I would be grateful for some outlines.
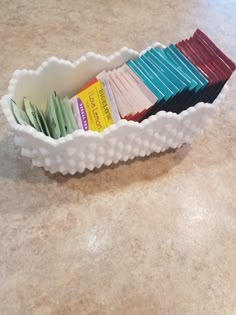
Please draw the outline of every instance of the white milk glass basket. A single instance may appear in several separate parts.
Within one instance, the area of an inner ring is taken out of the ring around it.
[[[91,170],[106,165],[139,157],[147,156],[154,152],[162,152],[170,148],[178,148],[186,143],[191,143],[195,137],[202,133],[204,129],[214,118],[219,112],[219,105],[228,89],[226,85],[213,104],[199,103],[178,114],[161,111],[140,123],[131,121],[122,120],[101,132],[77,130],[71,134],[56,140],[39,132],[32,127],[19,125],[11,112],[10,99],[15,100],[17,104],[21,105],[24,96],[30,99],[32,103],[45,107],[47,98],[52,91],[56,91],[62,97],[66,96],[71,97],[91,79],[103,70],[109,70],[120,66],[130,59],[136,58],[150,48],[150,47],[140,53],[125,47],[108,57],[90,52],[74,62],[51,57],[36,70],[16,70],[9,83],[8,94],[2,97],[1,104],[5,115],[15,135],[15,144],[21,147],[21,155],[30,158],[35,166],[42,167],[51,173],[60,172],[64,174],[74,174],[78,172],[82,173],[87,169]],[[152,47],[165,47],[156,42]]]

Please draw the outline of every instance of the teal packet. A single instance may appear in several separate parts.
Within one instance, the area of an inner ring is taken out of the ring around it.
[[[190,91],[194,89],[197,85],[197,82],[190,77],[186,72],[184,72],[180,66],[165,54],[164,50],[163,50],[160,48],[155,48],[157,49],[153,49],[149,50],[156,56],[158,56],[160,57],[168,63],[168,66],[171,67],[172,70],[175,71],[176,75],[185,83]]]
[[[159,90],[164,94],[164,98],[166,101],[168,100],[174,96],[174,94],[164,83],[155,73],[140,57],[133,61],[135,62],[135,63],[141,70],[149,79],[155,86],[158,90]]]
[[[140,79],[150,90],[158,99],[157,103],[164,99],[164,94],[158,89],[156,87],[144,72],[135,64],[133,60],[129,60],[126,64]]]
[[[155,48],[157,49],[151,49],[151,51],[150,51],[155,57],[159,58],[168,65],[168,66],[176,75],[178,77],[187,85],[187,88],[183,94],[175,108],[175,113],[179,113],[184,106],[188,104],[190,105],[188,106],[194,105],[194,103],[196,103],[198,97],[199,97],[198,93],[196,93],[196,88],[198,84],[194,79],[185,72],[184,72],[180,66],[166,55],[163,49],[159,48]]]
[[[182,70],[188,74],[197,84],[195,91],[197,92],[208,84],[208,82],[199,72],[193,65],[192,63],[188,61],[176,47],[172,44],[164,50],[165,54],[173,61],[182,68]]]
[[[177,75],[170,70],[165,64],[164,60],[159,61],[158,57],[154,55],[149,51],[144,54],[144,55],[140,57],[145,63],[148,67],[150,72],[150,67],[154,74],[154,75],[158,76],[162,83],[169,88],[172,92],[172,96],[168,98],[165,98],[166,102],[158,106],[154,106],[150,111],[145,114],[144,119],[148,118],[151,115],[155,115],[158,111],[163,110],[165,111],[176,112],[178,107],[182,104],[185,103],[190,96],[188,93],[187,86],[184,82],[179,79]]]
[[[179,66],[181,67],[183,71],[189,75],[195,82],[196,80],[197,85],[193,91],[194,91],[184,103],[180,104],[178,108],[177,109],[177,113],[178,113],[184,110],[189,107],[193,106],[197,103],[202,101],[206,92],[206,90],[208,86],[208,81],[198,70],[173,44],[170,44],[164,51],[167,56],[174,62]]]
[[[153,62],[145,56],[141,56],[141,59],[152,69],[156,76],[160,76],[159,77],[166,86],[172,91],[173,95],[173,97],[169,98],[166,103],[163,104],[162,107],[159,106],[150,110],[153,113],[161,110],[175,112],[177,107],[183,101],[185,97],[185,93],[182,93],[182,92],[168,77],[165,72],[163,68],[159,66],[154,62]]]
[[[168,64],[165,59],[162,58],[159,54],[155,55],[152,51],[152,49],[147,52],[143,55],[146,57],[152,62],[160,68],[165,73],[169,80],[171,80],[179,90],[179,92],[181,92],[187,89],[188,86],[187,85],[176,73]]]
[[[173,62],[178,66],[197,83],[196,87],[195,87],[184,102],[185,103],[179,104],[179,105],[176,112],[179,113],[189,107],[193,106],[201,100],[205,90],[205,86],[206,88],[208,84],[208,82],[199,72],[193,65],[190,61],[189,62],[176,47],[172,44],[164,50],[165,53],[171,60]]]
[[[169,75],[169,74],[166,73],[165,69],[161,67],[154,61],[147,57],[147,56],[144,55],[140,57],[153,71],[163,82],[172,92],[174,95],[174,96],[181,92],[181,91],[171,79]]]
[[[172,91],[175,87],[177,90],[174,97],[173,101],[166,104],[165,105],[162,109],[166,111],[176,112],[176,110],[179,106],[185,102],[186,102],[189,97],[188,91],[188,87],[175,73],[177,72],[172,71],[172,70],[165,61],[159,54],[155,55],[150,51],[149,51],[145,53],[144,57],[148,59],[151,62],[157,67],[158,71],[162,71],[168,79],[172,84],[172,87],[171,85]]]
[[[169,46],[172,51],[184,62],[186,63],[194,74],[199,80],[203,85],[203,87],[205,87],[207,86],[209,82],[208,81],[199,71],[189,60],[185,57],[175,45],[171,44]]]

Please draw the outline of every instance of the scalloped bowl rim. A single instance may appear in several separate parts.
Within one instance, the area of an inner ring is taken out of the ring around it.
[[[155,42],[154,44],[141,51],[140,53],[132,49],[125,47],[107,57],[93,52],[89,52],[78,59],[74,61],[64,59],[53,56],[42,62],[42,64],[35,70],[28,70],[24,69],[20,70],[19,69],[15,70],[9,82],[8,91],[7,95],[2,96],[1,103],[3,111],[10,125],[14,131],[22,132],[34,138],[40,139],[44,142],[56,146],[70,139],[74,136],[78,136],[82,135],[87,137],[94,136],[101,138],[117,127],[121,127],[125,125],[135,126],[141,129],[152,121],[157,119],[161,116],[177,116],[180,120],[182,116],[184,116],[200,107],[213,106],[213,104],[205,103],[197,103],[194,107],[190,107],[179,114],[169,112],[161,111],[141,122],[128,121],[123,119],[105,129],[101,132],[93,131],[85,131],[81,129],[77,129],[72,133],[58,139],[54,139],[50,137],[30,126],[24,126],[17,123],[10,108],[10,99],[14,99],[15,89],[17,83],[21,76],[26,74],[39,76],[50,64],[52,62],[69,66],[72,68],[76,68],[89,57],[93,56],[100,60],[105,60],[109,63],[113,61],[119,54],[126,52],[132,53],[138,56],[144,53],[152,47],[166,47],[158,42]],[[223,99],[224,95],[229,86],[225,85],[224,89],[217,98],[214,103],[215,107],[215,102],[219,102]]]

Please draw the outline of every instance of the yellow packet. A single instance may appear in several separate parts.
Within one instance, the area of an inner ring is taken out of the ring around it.
[[[72,98],[73,106],[74,113],[80,127],[85,130],[91,130],[100,132],[106,128],[110,125],[114,123],[111,112],[110,107],[103,86],[102,82],[99,80],[93,80],[91,84],[87,86],[74,97]]]

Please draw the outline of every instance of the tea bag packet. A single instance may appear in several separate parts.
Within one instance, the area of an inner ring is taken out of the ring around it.
[[[197,85],[197,82],[190,76],[185,72],[184,72],[179,64],[175,62],[175,60],[167,56],[163,50],[163,49],[159,48],[155,48],[154,50],[153,47],[150,51],[152,55],[166,63],[166,64],[171,71],[186,85],[186,87],[184,91],[183,96],[179,101],[179,103],[172,108],[172,112],[178,113],[181,106],[181,104],[185,104],[187,103],[189,104],[192,98],[194,93],[193,92]]]
[[[51,134],[48,126],[47,123],[45,116],[45,114],[41,111],[39,111],[38,115],[41,123],[41,127],[45,135],[50,136],[51,136]]]
[[[144,83],[127,65],[128,64],[124,64],[121,68],[122,68],[123,72],[125,72],[128,77],[135,83],[140,90],[146,97],[152,105],[150,106],[153,106],[157,101],[158,100],[156,96]]]
[[[69,119],[71,128],[72,128],[72,132],[73,131],[79,128],[78,127],[78,126],[76,122],[72,108],[72,105],[69,100],[67,96],[66,99],[65,97],[62,103],[67,113],[67,115]]]
[[[60,131],[61,138],[62,136],[63,138],[66,134],[66,123],[63,116],[61,105],[60,105],[58,96],[57,96],[55,92],[53,96],[52,94],[53,103],[54,101],[54,106],[57,118]]]
[[[87,115],[85,108],[79,99],[75,96],[69,100],[72,105],[72,109],[76,123],[79,129],[82,129],[86,131],[89,130]],[[81,88],[77,94],[78,94],[83,91],[84,91],[98,81],[96,77],[94,77],[84,86]]]
[[[114,96],[117,107],[119,114],[122,119],[127,116],[127,111],[125,107],[125,100],[121,94],[121,93],[115,84],[112,80],[113,79],[109,78],[109,84],[112,90],[113,96]]]
[[[159,65],[156,61],[149,57],[149,59],[146,53],[145,55],[141,56],[140,58],[144,61],[146,65],[150,67],[155,74],[165,85],[170,90],[172,94],[168,100],[168,102],[161,108],[157,106],[156,107],[156,108],[151,109],[151,113],[152,115],[157,113],[157,112],[161,110],[169,111],[174,111],[179,99],[180,94],[180,90],[176,85],[176,84],[172,82],[171,77],[168,77],[169,74],[166,72],[164,68]]]
[[[149,75],[149,79],[152,80],[153,84],[155,84],[155,87],[164,95],[163,102],[159,102],[154,105],[150,110],[150,112],[143,118],[147,118],[150,115],[156,114],[159,111],[163,110],[167,110],[167,108],[171,103],[172,105],[173,98],[175,94],[175,91],[170,88],[170,83],[165,76],[156,69],[154,69],[150,62],[146,60],[143,59],[146,58],[141,56],[135,60],[135,62],[142,70],[147,75]]]
[[[126,78],[126,74],[121,71],[123,70],[119,69],[115,69],[112,71],[115,78],[126,101],[129,105],[130,111],[127,117],[129,120],[138,121],[140,116],[145,108],[146,104],[146,99],[141,92],[136,86],[133,82],[131,82],[129,78]]]
[[[32,125],[36,130],[41,132],[48,136],[51,136],[46,120],[42,111],[38,109],[38,107],[33,104],[32,104],[25,96],[23,100],[25,111]]]
[[[110,108],[113,120],[115,123],[119,121],[120,120],[120,116],[118,111],[116,101],[114,97],[112,89],[109,82],[108,75],[105,71],[104,71],[97,75],[97,79],[101,81],[102,82],[105,93],[110,106]]]
[[[127,85],[128,90],[132,93],[133,99],[135,104],[137,108],[137,114],[135,115],[135,119],[136,121],[140,121],[144,115],[153,105],[156,101],[156,97],[152,102],[143,90],[144,89],[140,88],[136,81],[129,73],[130,72],[126,71],[124,66],[123,66],[117,70],[123,79],[124,84]]]
[[[227,66],[231,69],[231,73],[233,73],[236,68],[236,67],[235,63],[220,50],[210,39],[210,38],[199,29],[197,29],[193,36],[193,38],[199,41],[205,45],[205,47],[207,47],[222,59]]]
[[[24,110],[22,109],[18,106],[17,105],[12,99],[11,102],[11,106],[12,112],[18,124],[26,126],[31,126],[30,121],[27,116]]]
[[[118,89],[121,95],[122,95],[122,99],[126,100],[125,101],[125,105],[127,112],[126,116],[130,116],[132,117],[137,112],[137,108],[136,110],[135,106],[132,95],[128,90],[121,79],[118,75],[116,71],[116,69],[115,69],[108,73],[111,79],[114,83]]]
[[[57,116],[54,102],[53,95],[49,95],[48,97],[46,110],[45,113],[45,117],[48,127],[50,131],[51,136],[55,139],[57,139],[61,137],[62,136],[61,133]]]
[[[144,74],[149,78],[156,88],[158,90],[163,94],[163,97],[165,101],[169,100],[174,94],[171,90],[166,84],[167,83],[163,81],[163,76],[161,79],[160,76],[157,72],[153,71],[151,67],[145,63],[146,62],[140,57],[133,61],[135,62],[135,63]]]
[[[81,128],[85,130],[91,130],[100,132],[109,126],[114,123],[111,112],[109,104],[101,81],[96,79],[92,79],[95,81],[91,82],[71,99],[71,101],[73,104],[74,113]]]
[[[158,89],[157,89],[155,85],[146,73],[135,64],[133,60],[129,60],[126,64],[146,86],[146,87],[150,89],[150,91],[154,94],[157,99],[157,103],[158,101],[160,103],[163,99],[164,101],[164,94]]]
[[[158,54],[168,61],[169,65],[171,65],[174,70],[175,68],[178,74],[187,85],[187,90],[188,92],[186,97],[183,103],[181,104],[187,104],[191,107],[193,105],[196,99],[196,90],[198,86],[198,83],[192,73],[188,71],[181,60],[180,60],[173,54],[170,52],[169,54],[165,49],[164,51],[157,48],[158,49],[152,50],[153,54]],[[176,113],[180,112],[182,106],[180,104],[180,106],[176,108]]]
[[[198,69],[207,78],[209,82],[209,86],[208,90],[206,90],[205,96],[203,99],[204,102],[208,102],[211,103],[215,98],[218,93],[219,87],[221,90],[222,82],[222,78],[224,77],[224,73],[223,72],[217,64],[216,67],[213,63],[213,60],[211,55],[207,53],[207,51],[197,43],[196,43],[191,39],[185,41],[184,45],[188,47],[192,55],[192,62]],[[189,58],[187,54],[186,56],[188,58]]]
[[[173,84],[177,87],[178,91],[177,93],[180,93],[187,89],[187,85],[185,83],[177,73],[176,75],[176,71],[174,71],[173,67],[170,67],[170,66],[166,60],[162,57],[159,54],[155,55],[155,50],[153,49],[151,49],[145,53],[144,56],[145,57],[153,63],[153,65],[159,69],[159,71],[162,71]]]
[[[198,50],[198,47],[194,47],[185,41],[179,42],[181,43],[176,44],[176,46],[181,52],[191,63],[195,65],[199,72],[207,79],[208,83],[208,85],[202,93],[201,98],[202,101],[206,101],[208,100],[212,90],[212,84],[214,84],[214,77],[212,77],[212,73],[211,69],[204,64],[203,57]]]
[[[211,60],[212,66],[220,72],[226,74],[222,76],[221,77],[221,84],[218,84],[218,88],[212,101],[217,97],[224,85],[231,76],[235,69],[235,65],[232,60],[231,60],[217,47],[216,46],[204,33],[199,30],[197,30],[191,39],[195,44],[201,47],[205,54],[208,54],[208,56]]]
[[[92,86],[93,84],[97,83],[98,80],[97,77],[95,77],[93,78],[78,91],[81,92]]]
[[[122,67],[118,69],[114,69],[112,72],[113,77],[122,94],[122,96],[125,100],[125,104],[128,104],[128,112],[124,118],[128,120],[139,121],[142,117],[147,109],[151,107],[153,105],[138,86],[131,76],[130,76]]]
[[[177,110],[177,114],[178,113],[190,106],[194,105],[198,102],[202,100],[201,98],[203,90],[204,87],[207,86],[207,81],[192,64],[192,63],[188,61],[188,60],[175,46],[171,44],[170,46],[165,49],[165,52],[169,58],[170,58],[180,66],[184,72],[188,74],[192,79],[197,84],[193,91],[196,93],[192,93],[190,97],[185,104],[186,105],[182,104]]]
[[[184,64],[184,69],[188,69],[189,73],[190,73],[195,77],[197,82],[200,90],[201,88],[207,86],[208,82],[200,72],[199,74],[199,72],[193,64],[189,62],[187,58],[172,44],[168,45],[170,46],[164,51],[169,50],[170,53],[170,51],[177,56],[178,60]]]
[[[169,62],[167,58],[164,58],[162,53],[158,53],[156,49],[152,49],[146,53],[145,56],[158,66],[172,82],[177,87],[179,91],[176,95],[174,99],[174,101],[171,107],[167,108],[167,110],[172,112],[176,112],[176,110],[180,105],[180,104],[184,103],[188,100],[190,87],[190,83],[191,83],[188,78],[189,77],[184,76],[174,65]],[[161,49],[158,50],[161,51]]]
[[[209,83],[208,85],[208,89],[205,90],[205,94],[203,97],[203,102],[212,102],[218,94],[223,87],[222,83],[227,77],[227,69],[220,59],[216,60],[217,56],[210,54],[205,47],[201,43],[196,41],[192,36],[189,40],[185,40],[181,42],[176,45],[181,52],[190,60],[207,79]]]
[[[133,61],[128,61],[127,64],[130,68],[143,82],[151,91],[156,97],[157,99],[156,103],[150,108],[150,112],[153,108],[156,111],[163,109],[161,107],[166,105],[166,96],[162,90],[157,86],[157,82],[154,82],[154,77],[152,72],[148,72],[143,65],[138,65]],[[142,120],[147,118],[151,114],[145,114],[142,118]]]
[[[209,74],[210,68],[209,70],[206,66],[205,68],[204,62],[201,55],[196,55],[196,53],[199,53],[198,48],[199,47],[192,47],[191,44],[186,41],[181,41],[180,43],[176,44],[176,46],[181,53],[193,64],[196,66],[196,67],[202,74],[203,75],[208,78],[208,83],[211,83],[211,77]]]
[[[121,68],[122,73],[130,83],[130,84],[135,85],[139,92],[137,96],[138,98],[139,96],[139,105],[141,108],[140,113],[136,114],[135,120],[140,122],[143,118],[148,110],[153,107],[154,104],[157,103],[157,98],[155,94],[145,85],[143,81],[139,78],[138,73],[137,74],[126,64],[124,64]],[[147,81],[147,85],[148,84],[152,83]],[[148,79],[144,77],[144,81]],[[135,69],[135,65],[134,63],[134,67]]]
[[[167,56],[163,49],[159,48],[153,48],[149,51],[156,57],[158,57],[165,61],[168,66],[176,75],[178,77],[187,85],[187,90],[192,91],[196,88],[197,84],[196,81],[191,78],[187,73],[182,70],[181,66],[172,59]]]
[[[140,58],[155,74],[163,83],[171,92],[171,97],[175,97],[180,91],[174,82],[172,82],[171,78],[169,78],[167,73],[163,67],[162,67],[151,59],[146,56],[147,55],[142,55]]]
[[[196,84],[196,85],[193,91],[195,92],[190,95],[186,102],[182,104],[178,107],[176,112],[179,113],[189,107],[194,105],[199,102],[202,101],[202,94],[204,90],[205,87],[207,86],[208,82],[199,72],[187,58],[172,44],[171,45],[167,47],[164,51],[165,53],[168,57],[170,59],[180,67]]]
[[[76,123],[79,129],[89,130],[88,129],[87,121],[86,114],[86,113],[83,107],[81,105],[80,107],[80,102],[76,101],[78,100],[74,98],[75,99],[70,100],[71,103],[72,101],[72,108],[74,117],[76,121]],[[84,122],[84,127],[82,121],[82,119]]]
[[[125,97],[125,96],[117,81],[114,77],[113,73],[110,70],[108,73],[109,78],[109,82],[113,92],[114,97],[115,97],[118,110],[120,114],[121,118],[125,119],[130,120],[130,116],[132,111],[132,107],[129,103]]]
[[[35,113],[36,109],[35,108],[25,96],[23,100],[25,111],[31,124],[36,130],[41,131],[40,127],[36,118],[36,111]]]
[[[131,105],[132,110],[132,114],[135,115],[138,113],[140,113],[142,111],[142,107],[140,104],[139,98],[140,97],[141,97],[140,93],[138,98],[137,93],[139,93],[139,92],[138,88],[137,90],[135,85],[132,85],[126,77],[126,75],[122,73],[121,69],[114,69],[113,72],[116,78],[119,83],[123,93],[125,96],[125,97]]]
[[[69,116],[66,108],[64,103],[59,96],[55,93],[54,98],[54,102],[55,100],[56,104],[59,114],[58,113],[58,118],[60,119],[62,127],[61,134],[65,134],[66,135],[72,133],[74,130],[71,124]]]

